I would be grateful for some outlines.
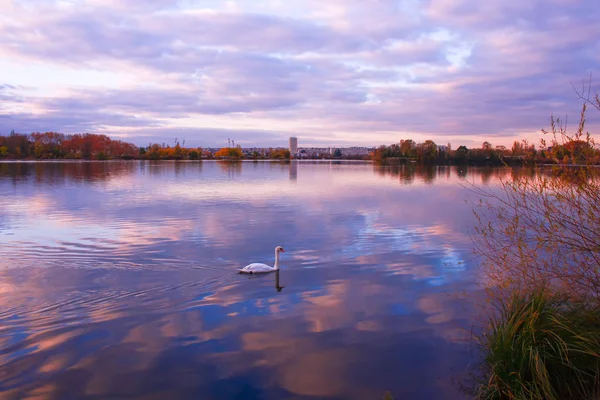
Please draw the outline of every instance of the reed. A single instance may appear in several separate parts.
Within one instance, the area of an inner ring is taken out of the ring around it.
[[[542,291],[528,295],[517,294],[497,303],[497,311],[489,320],[489,329],[480,337],[485,357],[486,372],[487,380],[481,384],[478,390],[478,398],[489,400],[518,399],[545,399],[549,400],[580,399],[599,399],[600,389],[600,309],[566,302],[546,295]]]

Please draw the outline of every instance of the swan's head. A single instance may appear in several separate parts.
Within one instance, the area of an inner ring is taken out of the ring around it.
[[[276,253],[285,252],[284,248],[280,246],[277,246],[275,249]]]

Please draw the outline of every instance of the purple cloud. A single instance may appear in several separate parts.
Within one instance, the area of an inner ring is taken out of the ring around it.
[[[141,144],[150,136],[164,142],[183,129],[197,145],[213,146],[222,137],[209,132],[237,133],[238,142],[277,144],[293,133],[301,136],[304,144],[328,141],[374,145],[409,137],[477,143],[492,135],[505,143],[545,127],[550,114],[577,114],[579,103],[569,83],[579,81],[600,65],[599,25],[600,11],[593,0],[551,0],[547,1],[495,0],[480,2],[469,0],[381,0],[376,2],[296,0],[260,9],[255,2],[239,1],[226,8],[205,0],[176,5],[170,1],[154,1],[147,6],[133,1],[6,1],[7,18],[0,19],[1,55],[11,73],[0,88],[2,125],[22,131],[45,130],[125,132]],[[36,67],[51,70],[46,80],[33,75]],[[589,129],[599,128],[598,115],[589,114]],[[25,110],[14,105],[18,103],[29,105]],[[101,74],[102,80],[96,82],[93,74]]]

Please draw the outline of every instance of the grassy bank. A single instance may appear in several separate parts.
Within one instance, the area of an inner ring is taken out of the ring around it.
[[[542,293],[527,295],[515,295],[504,301],[499,301],[497,312],[490,319],[489,329],[481,338],[485,358],[486,372],[486,380],[479,388],[478,395],[479,399],[600,399],[600,307],[571,304],[546,296]]]

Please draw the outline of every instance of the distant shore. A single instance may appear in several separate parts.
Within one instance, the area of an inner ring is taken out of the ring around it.
[[[572,165],[583,163],[600,165],[600,152],[593,143],[577,140],[538,149],[526,142],[515,141],[511,149],[501,146],[494,146],[485,140],[481,147],[471,148],[464,146],[439,145],[430,140],[420,143],[410,140],[403,140],[387,146],[371,147],[348,147],[344,148],[324,147],[270,147],[266,148],[233,146],[219,148],[185,147],[185,141],[181,144],[176,140],[174,145],[151,143],[146,146],[141,146],[97,134],[79,134],[69,135],[53,132],[23,134],[12,132],[8,136],[0,135],[0,160],[23,161],[70,160],[94,160],[98,161],[125,160],[201,161],[210,160],[233,161],[287,161],[291,160],[352,161],[370,161],[382,165],[446,165],[479,166],[534,165],[549,164]]]
[[[286,163],[358,163],[374,164],[374,160],[338,159],[290,159],[286,160],[278,159],[238,159],[240,160],[210,158],[193,160],[165,159],[156,160],[144,158],[134,158],[122,159],[118,158],[101,160],[95,159],[81,159],[75,158],[69,159],[65,158],[59,159],[42,159],[29,158],[25,159],[0,159],[0,163],[63,163],[72,162],[91,163],[114,162],[130,162],[137,161],[160,162],[176,162],[189,163],[212,162],[239,163],[272,162],[285,164]]]

